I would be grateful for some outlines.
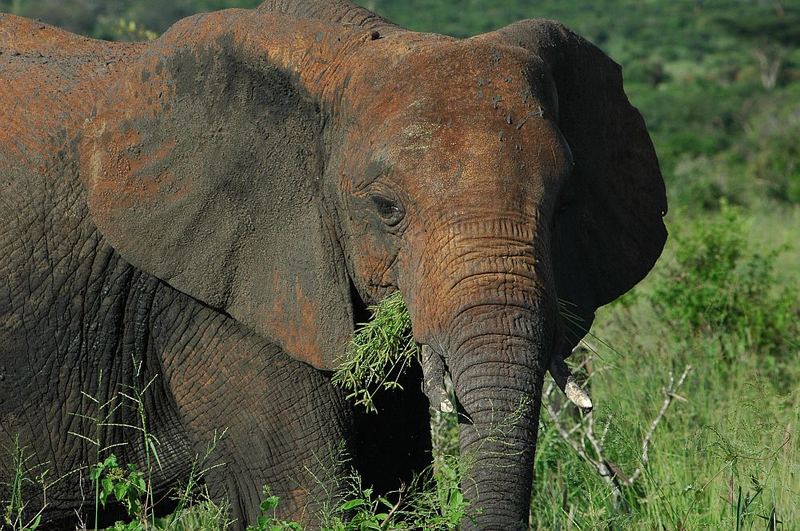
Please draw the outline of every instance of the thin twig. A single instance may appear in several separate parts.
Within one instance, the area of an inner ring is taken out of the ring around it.
[[[551,420],[557,431],[564,441],[568,443],[579,456],[594,467],[595,467],[599,474],[612,490],[616,498],[619,494],[620,490],[611,471],[602,460],[596,460],[589,456],[585,450],[584,445],[575,441],[571,434],[574,430],[568,432],[561,423],[559,419],[559,413],[555,411],[550,403],[548,403],[546,409]],[[591,412],[586,416],[591,419]]]
[[[678,395],[675,394],[682,385],[692,368],[688,363],[683,372],[675,384],[672,372],[670,372],[670,382],[668,387],[664,389],[665,398],[658,413],[651,424],[649,429],[644,438],[642,444],[642,455],[640,465],[631,475],[625,483],[628,486],[632,485],[639,477],[649,461],[649,448],[656,429],[666,413],[672,402]]]
[[[387,515],[381,528],[386,530],[390,524],[392,516],[397,512],[404,500],[403,497],[404,485],[398,490],[398,499],[394,506],[390,510]]]

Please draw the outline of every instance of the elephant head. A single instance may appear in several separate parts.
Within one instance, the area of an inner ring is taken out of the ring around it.
[[[129,262],[280,344],[287,353],[324,371],[333,369],[366,305],[398,289],[408,303],[415,338],[435,359],[431,365],[450,372],[462,413],[460,448],[473,458],[462,488],[480,511],[478,526],[512,530],[527,521],[542,379],[549,365],[574,346],[591,323],[596,308],[620,296],[648,273],[664,245],[665,192],[655,153],[641,117],[624,95],[620,68],[593,45],[553,21],[530,20],[466,40],[406,31],[346,2],[272,0],[255,11],[233,10],[187,18],[145,49],[118,78],[82,134],[81,161],[91,214],[100,231]],[[560,318],[557,300],[567,301],[574,319]]]

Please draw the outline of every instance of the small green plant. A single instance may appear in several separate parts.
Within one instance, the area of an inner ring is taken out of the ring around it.
[[[224,530],[228,528],[230,524],[227,515],[228,511],[227,502],[214,503],[208,493],[207,488],[201,485],[202,478],[214,469],[224,466],[224,462],[206,466],[217,446],[227,433],[227,429],[220,432],[215,431],[213,438],[207,445],[202,455],[196,454],[187,478],[176,491],[174,499],[178,502],[175,512],[164,519],[160,524],[162,528],[179,530],[186,529],[213,529]]]
[[[145,404],[145,395],[156,380],[155,376],[143,386],[125,386],[126,391],[118,391],[106,400],[82,391],[82,396],[89,401],[95,410],[93,414],[71,413],[75,417],[89,423],[92,432],[88,435],[73,430],[67,433],[85,441],[95,448],[95,465],[90,467],[90,479],[94,487],[94,528],[98,527],[100,506],[105,507],[110,495],[123,505],[132,521],[128,524],[116,523],[114,529],[137,530],[155,526],[153,490],[151,482],[154,465],[161,467],[157,448],[160,443],[150,431]],[[127,443],[107,445],[103,443],[109,428],[133,430],[141,437],[145,460],[145,471],[139,471],[132,463],[122,467],[114,453],[107,453],[113,448]],[[134,412],[135,424],[126,423],[119,418],[120,412],[128,409]],[[136,380],[142,376],[142,361],[132,359]],[[98,371],[97,389],[103,389],[103,370]]]
[[[398,291],[387,297],[378,304],[369,308],[372,313],[372,319],[357,330],[341,359],[332,381],[336,385],[349,392],[348,397],[372,412],[376,412],[374,401],[375,394],[380,390],[403,389],[397,380],[408,365],[419,353],[419,348],[412,338],[410,317],[402,297]]]
[[[75,431],[68,431],[68,434],[76,437],[92,445],[95,450],[95,458],[97,463],[101,463],[101,454],[110,448],[103,444],[105,428],[110,425],[114,414],[120,406],[116,395],[104,402],[84,391],[81,392],[82,397],[90,401],[96,410],[93,414],[69,413],[76,418],[88,422],[92,432],[88,434]],[[98,528],[99,516],[100,482],[94,481],[94,529]],[[102,389],[103,373],[102,369],[98,371],[97,388]]]
[[[268,486],[264,486],[263,489],[264,498],[260,505],[261,514],[258,516],[256,524],[247,527],[247,531],[301,531],[302,527],[299,523],[291,521],[279,520],[276,515],[276,510],[279,504],[279,497],[272,494],[271,490]]]
[[[26,455],[25,448],[19,444],[19,435],[15,435],[12,447],[5,450],[10,454],[13,471],[11,483],[7,485],[10,499],[4,501],[2,517],[3,528],[9,527],[14,530],[25,531],[35,531],[40,525],[42,512],[46,503],[46,485],[45,480],[46,472],[42,473],[35,481],[30,480],[26,473],[28,457]],[[40,511],[27,519],[25,513],[27,505],[23,495],[25,483],[41,484],[43,492],[43,503]]]
[[[90,479],[97,487],[100,503],[104,508],[111,497],[124,506],[126,513],[135,519],[127,524],[119,522],[115,525],[114,529],[130,531],[136,531],[144,529],[141,521],[146,519],[143,513],[143,499],[147,494],[147,484],[141,472],[132,463],[123,468],[118,462],[116,455],[111,454],[102,461],[93,466],[90,471]]]

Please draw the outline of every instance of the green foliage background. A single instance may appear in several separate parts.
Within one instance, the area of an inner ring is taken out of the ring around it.
[[[361,4],[413,30],[438,32],[463,37],[491,30],[520,19],[542,17],[560,20],[594,42],[623,66],[627,93],[644,114],[658,151],[670,199],[669,227],[671,234],[664,256],[645,282],[600,313],[589,340],[595,350],[588,371],[598,425],[607,426],[605,457],[625,474],[641,465],[641,441],[664,398],[662,390],[670,371],[677,373],[689,362],[694,368],[675,402],[655,432],[648,464],[638,482],[623,492],[622,501],[613,497],[595,470],[566,444],[543,412],[537,455],[532,527],[546,529],[628,528],[633,529],[800,529],[800,294],[800,0],[360,0]],[[255,0],[0,0],[0,10],[37,18],[99,39],[153,39],[178,18],[200,11],[256,5]],[[456,449],[454,418],[442,415],[434,429],[438,453]]]

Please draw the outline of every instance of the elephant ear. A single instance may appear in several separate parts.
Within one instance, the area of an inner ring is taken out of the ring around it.
[[[318,368],[331,369],[353,330],[353,313],[343,257],[319,192],[325,156],[322,138],[325,119],[317,98],[302,86],[298,77],[270,60],[270,53],[280,56],[281,50],[265,50],[247,41],[247,34],[263,34],[269,28],[240,28],[242,18],[252,25],[250,12],[234,11],[187,18],[145,49],[117,79],[85,130],[80,144],[82,173],[91,217],[105,237],[125,260],[207,305],[224,312],[264,336],[280,344],[289,354]]]
[[[666,194],[655,151],[640,113],[629,102],[623,89],[621,68],[595,46],[558,23],[545,20],[525,20],[499,30],[493,34],[506,44],[524,48],[543,60],[554,82],[557,93],[559,126],[572,151],[574,163],[573,175],[561,191],[552,236],[553,264],[557,291],[570,333],[568,339],[573,346],[585,334],[593,319],[595,309],[614,300],[631,288],[648,273],[661,253],[668,234],[662,220],[667,210]]]

